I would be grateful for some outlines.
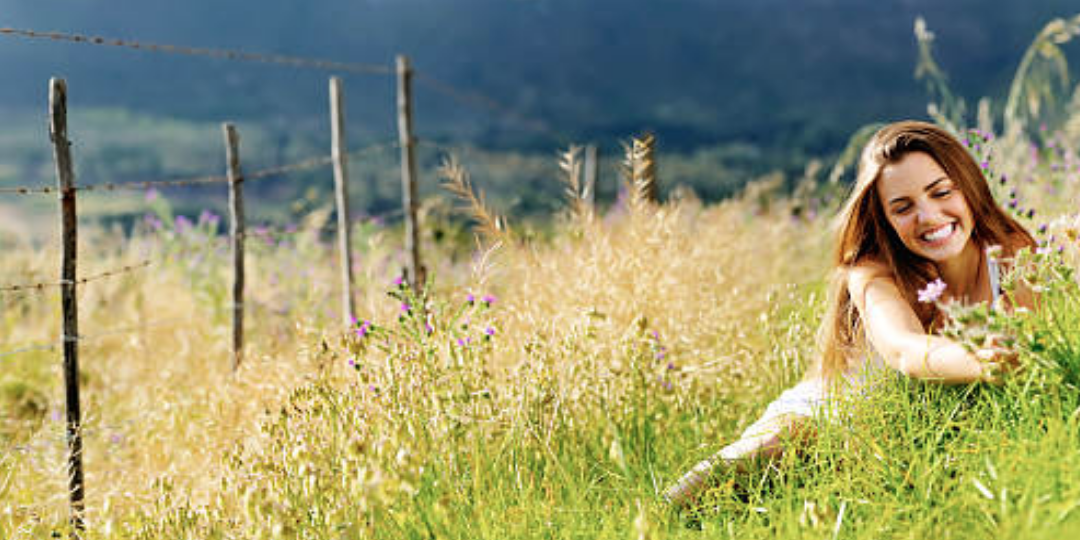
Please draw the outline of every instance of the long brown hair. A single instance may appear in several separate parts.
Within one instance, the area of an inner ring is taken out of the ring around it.
[[[924,152],[934,159],[964,196],[973,216],[974,226],[970,239],[981,248],[1000,244],[1008,257],[1019,247],[1036,245],[1034,239],[1017,221],[1005,213],[995,202],[986,179],[977,163],[958,140],[937,125],[916,121],[901,121],[886,126],[877,131],[863,149],[855,185],[834,223],[835,243],[829,305],[819,335],[821,348],[820,373],[829,378],[843,371],[852,359],[868,352],[862,322],[847,288],[848,271],[860,263],[874,261],[889,268],[895,283],[926,329],[930,331],[940,314],[934,304],[917,303],[917,292],[938,277],[935,265],[905,247],[888,221],[876,187],[884,167],[897,162],[911,152]],[[1016,242],[1016,235],[1020,235],[1022,242]]]

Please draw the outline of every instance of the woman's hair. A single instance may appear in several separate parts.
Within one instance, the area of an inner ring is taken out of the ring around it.
[[[821,373],[828,377],[841,372],[853,358],[868,352],[860,316],[849,294],[847,283],[848,271],[860,263],[872,261],[889,268],[897,286],[928,332],[935,327],[941,317],[935,305],[917,302],[917,292],[938,277],[935,265],[906,248],[888,221],[876,186],[885,165],[896,163],[909,153],[924,152],[933,158],[963,195],[971,211],[974,224],[971,238],[981,249],[995,244],[1002,246],[1007,257],[1023,245],[1035,246],[1035,241],[1027,231],[996,204],[980,167],[957,139],[938,126],[919,121],[901,121],[886,126],[877,131],[863,149],[855,185],[834,223],[836,238],[829,306],[820,331]],[[1025,241],[1016,242],[1016,234]]]

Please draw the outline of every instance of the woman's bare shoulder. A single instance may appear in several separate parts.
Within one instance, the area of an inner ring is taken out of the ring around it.
[[[853,298],[861,299],[868,285],[873,281],[877,279],[886,279],[891,281],[894,279],[891,269],[883,263],[873,260],[866,260],[857,262],[846,270],[846,282],[849,292]]]

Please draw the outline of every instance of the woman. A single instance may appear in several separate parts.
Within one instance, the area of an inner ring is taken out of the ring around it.
[[[712,470],[720,465],[735,465],[749,458],[774,456],[783,451],[782,441],[791,437],[810,416],[829,413],[837,398],[866,386],[878,373],[895,371],[909,377],[949,384],[996,381],[1000,370],[1012,367],[1017,354],[990,341],[974,353],[955,341],[933,334],[943,324],[944,315],[930,298],[967,303],[994,302],[999,294],[996,257],[987,257],[988,249],[1009,258],[1022,248],[1036,245],[1030,233],[995,204],[986,180],[976,162],[953,136],[933,124],[906,120],[881,128],[863,149],[855,186],[836,220],[836,244],[830,304],[821,328],[821,357],[804,381],[783,393],[737,441],[696,466],[663,494],[676,508],[691,504],[703,489]],[[1026,306],[1031,303],[1030,292],[1021,290],[1013,300]]]

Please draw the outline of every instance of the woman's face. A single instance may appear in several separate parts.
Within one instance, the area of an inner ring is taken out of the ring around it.
[[[915,254],[937,263],[945,262],[959,255],[969,242],[973,229],[973,217],[963,193],[935,160],[926,152],[910,152],[894,163],[887,164],[883,169],[876,188],[888,220],[893,229],[906,247]]]

